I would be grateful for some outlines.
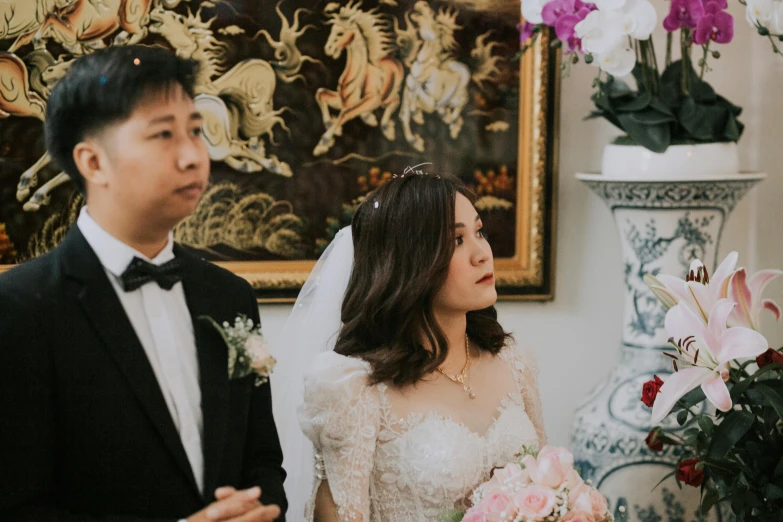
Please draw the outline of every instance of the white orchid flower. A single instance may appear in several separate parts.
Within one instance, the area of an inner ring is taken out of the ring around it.
[[[577,37],[581,40],[582,48],[585,53],[589,53],[597,55],[607,55],[618,47],[622,40],[623,35],[622,26],[622,17],[619,11],[609,11],[593,10],[583,20],[576,24],[574,29]]]
[[[543,24],[542,14],[543,8],[550,0],[523,0],[521,5],[522,15],[524,19],[532,24]]]
[[[636,63],[636,53],[629,47],[627,43],[622,42],[607,53],[594,55],[594,64],[607,73],[619,77],[627,76],[633,69]]]
[[[622,30],[624,34],[628,35],[637,40],[645,40],[649,38],[656,26],[658,19],[656,10],[652,3],[647,0],[626,0],[621,10],[622,16]]]

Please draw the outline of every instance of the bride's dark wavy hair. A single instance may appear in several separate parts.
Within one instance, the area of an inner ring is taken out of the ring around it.
[[[475,202],[475,195],[458,179],[450,176],[409,175],[391,179],[368,196],[358,208],[352,222],[354,253],[353,268],[341,309],[342,328],[334,349],[339,354],[360,358],[371,364],[371,383],[388,382],[399,387],[416,383],[443,363],[448,353],[448,343],[434,316],[433,305],[434,298],[446,280],[455,246],[455,201],[458,193]],[[494,305],[485,309],[467,312],[467,334],[480,349],[496,355],[511,336],[499,325]],[[422,343],[423,338],[434,349],[427,349]]]

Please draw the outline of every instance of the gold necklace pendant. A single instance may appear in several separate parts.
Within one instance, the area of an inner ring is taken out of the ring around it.
[[[452,381],[462,386],[463,390],[467,392],[470,399],[475,399],[476,395],[469,384],[470,356],[469,345],[469,341],[467,334],[465,338],[466,342],[466,362],[460,375],[451,375],[447,373],[440,368],[435,369]]]

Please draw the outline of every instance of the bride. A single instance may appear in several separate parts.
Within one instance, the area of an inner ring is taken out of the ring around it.
[[[301,293],[280,339],[297,358],[279,378],[289,380],[294,366],[311,365],[304,377],[304,396],[299,411],[300,426],[315,451],[315,463],[306,479],[315,476],[304,517],[315,522],[408,522],[433,520],[455,508],[463,507],[473,488],[488,479],[493,468],[510,462],[524,445],[545,445],[545,435],[532,353],[519,349],[497,321],[492,253],[470,192],[454,177],[416,174],[393,178],[368,196],[358,208],[350,228],[343,229],[319,262]],[[292,432],[282,436],[289,475],[297,475],[297,438]],[[298,519],[296,492],[288,483],[292,517]]]

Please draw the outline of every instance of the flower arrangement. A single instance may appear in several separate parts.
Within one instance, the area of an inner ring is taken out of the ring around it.
[[[276,364],[276,359],[270,355],[268,344],[262,334],[260,325],[254,326],[253,320],[241,314],[235,318],[233,325],[226,322],[220,324],[208,316],[200,317],[211,324],[220,334],[226,344],[228,351],[228,379],[238,379],[255,374],[255,385],[259,386],[267,382]]]
[[[679,483],[702,488],[701,508],[704,514],[717,502],[728,502],[738,520],[777,520],[783,512],[783,353],[769,347],[767,340],[759,331],[762,310],[770,312],[779,320],[782,311],[774,301],[761,297],[765,287],[783,272],[776,270],[763,270],[748,278],[745,268],[736,268],[738,256],[732,252],[719,266],[711,278],[701,261],[694,261],[685,280],[668,275],[646,276],[646,283],[667,309],[665,325],[673,351],[663,353],[672,359],[674,373],[664,379],[657,376],[643,385],[642,401],[652,408],[652,422],[658,425],[668,414],[676,414],[677,424],[687,427],[681,436],[660,427],[654,428],[647,437],[647,445],[654,451],[662,451],[665,445],[681,446],[682,458],[673,474]],[[716,408],[713,414],[707,403]]]
[[[492,478],[475,489],[471,497],[471,507],[464,513],[456,511],[441,520],[469,522],[531,522],[536,521],[559,522],[609,522],[615,519],[609,511],[607,499],[595,489],[583,481],[573,466],[573,455],[565,448],[546,446],[539,452],[526,447],[519,456],[518,460],[494,471]]]
[[[655,152],[665,152],[670,145],[724,142],[736,142],[743,133],[743,125],[737,120],[742,110],[717,93],[704,77],[710,70],[710,60],[720,58],[719,46],[732,42],[734,34],[734,18],[727,12],[728,0],[670,0],[669,13],[660,24],[666,32],[666,53],[657,53],[651,34],[659,24],[655,8],[649,0],[595,0],[593,4],[582,0],[522,0],[522,14],[525,21],[520,27],[523,51],[531,46],[544,30],[551,30],[556,37],[553,44],[562,48],[566,56],[564,68],[581,60],[598,67],[592,98],[596,108],[588,118],[604,118],[626,134],[616,142],[622,144],[637,144]],[[775,52],[781,53],[775,42],[783,32],[783,3],[779,0],[747,0],[747,17],[749,24],[761,34],[770,38]],[[619,79],[631,74],[632,84]],[[659,63],[659,54],[665,58]]]

